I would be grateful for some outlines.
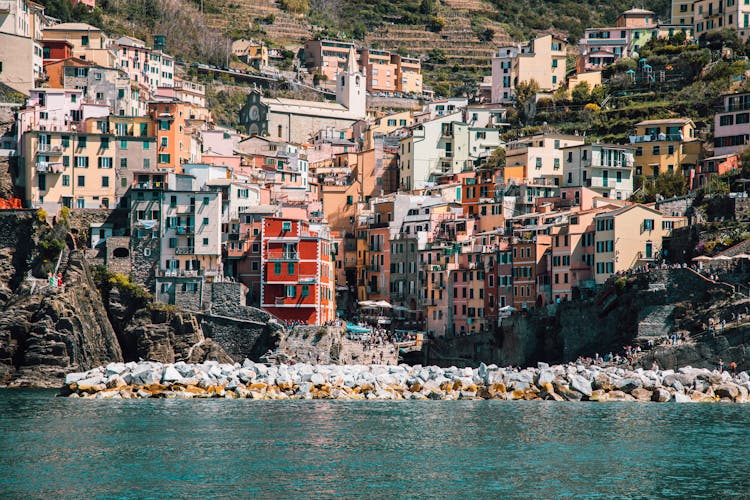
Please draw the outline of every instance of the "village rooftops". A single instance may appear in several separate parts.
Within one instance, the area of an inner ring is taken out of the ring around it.
[[[598,214],[594,217],[598,218],[613,217],[619,215],[635,208],[640,207],[653,213],[656,215],[662,215],[662,213],[655,209],[643,204],[634,203],[626,206],[609,211]]]
[[[676,124],[682,124],[682,125],[690,123],[693,124],[694,122],[690,118],[682,117],[677,118],[660,119],[650,120],[646,120],[635,124],[635,126],[650,126]]]
[[[84,23],[62,23],[43,28],[43,31],[59,31],[63,32],[68,31],[78,31],[97,32],[101,32],[101,29],[91,25]]]

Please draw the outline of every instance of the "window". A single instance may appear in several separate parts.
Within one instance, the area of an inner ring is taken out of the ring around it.
[[[101,179],[101,183],[103,188],[105,188],[109,187],[110,183],[109,182],[109,176],[103,176]]]
[[[750,123],[750,114],[748,113],[740,113],[736,115],[736,124],[743,124]]]
[[[81,148],[85,148],[87,145],[87,138],[86,136],[82,136],[78,138],[78,147]]]
[[[63,175],[62,178],[62,185],[65,187],[69,187],[70,185],[70,176],[68,175]]]
[[[98,160],[98,168],[112,168],[112,158],[110,157],[99,157]]]
[[[87,35],[83,35],[81,38],[81,45],[84,46],[88,46],[89,44],[89,36]]]
[[[293,262],[289,262],[288,264],[287,262],[287,273],[291,275],[295,273],[295,265]]]
[[[62,143],[62,147],[64,148],[68,148],[70,145],[70,137],[66,135],[62,135],[64,136],[61,136]]]
[[[70,165],[70,157],[68,156],[63,156],[62,159],[64,168],[68,168]]]
[[[644,225],[643,223],[644,231],[650,231],[654,229],[654,220],[652,219],[644,219]]]
[[[89,164],[89,158],[86,156],[76,156],[75,159],[76,167],[79,168],[88,168]]]
[[[150,148],[150,142],[148,141],[144,141],[143,144],[143,150],[149,150]]]
[[[171,161],[171,155],[169,154],[159,154],[159,163],[170,163]]]
[[[150,159],[143,159],[143,168],[145,169],[149,169],[150,167]]]
[[[167,147],[168,147],[168,138],[166,137],[162,137],[160,143],[160,147],[164,148]]]
[[[302,285],[301,293],[301,297],[308,297],[309,295],[309,286],[307,285]]]
[[[209,238],[203,238],[202,244],[204,245],[202,246],[208,246],[209,244]]]
[[[652,155],[660,155],[660,146],[657,145],[652,147]]]
[[[38,177],[38,189],[42,191],[44,191],[47,189],[46,184],[46,175],[44,174],[39,174]]]
[[[536,158],[535,163],[535,165],[537,169],[541,169],[542,167],[542,158]]]
[[[121,158],[120,161],[120,168],[127,168],[127,158]]]
[[[296,286],[292,285],[289,285],[285,286],[285,296],[288,298],[294,298],[296,295]]]
[[[208,225],[209,223],[209,219],[208,217],[204,217],[203,220],[203,225]]]
[[[281,274],[281,263],[274,263],[274,274],[278,275]]]
[[[77,179],[77,186],[80,187],[85,187],[85,176],[78,176]]]

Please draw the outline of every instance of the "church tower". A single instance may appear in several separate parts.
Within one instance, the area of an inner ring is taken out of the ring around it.
[[[356,52],[353,46],[349,50],[346,66],[343,71],[338,73],[336,79],[336,102],[348,108],[353,115],[363,118],[366,116],[366,84],[365,75],[360,72]]]

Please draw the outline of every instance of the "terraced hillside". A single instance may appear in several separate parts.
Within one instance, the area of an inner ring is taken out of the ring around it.
[[[221,1],[215,0],[213,8],[204,14],[206,25],[224,33],[229,33],[244,30],[257,33],[256,37],[268,40],[280,45],[299,44],[312,36],[314,29],[302,14],[293,14],[281,9],[278,3],[273,0],[235,0]]]

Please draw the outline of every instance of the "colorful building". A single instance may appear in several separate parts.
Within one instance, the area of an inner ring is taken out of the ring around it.
[[[335,291],[333,275],[334,271],[330,236],[326,227],[318,224],[311,224],[307,221],[268,217],[263,220],[261,243],[262,248],[261,263],[261,305],[263,309],[284,321],[297,322],[313,325],[322,325],[335,319]]]
[[[665,172],[674,172],[679,173],[696,167],[700,159],[702,144],[696,133],[695,125],[690,118],[675,118],[673,119],[647,120],[637,123],[635,135],[630,136],[630,144],[635,147],[634,164],[636,176],[642,176],[646,179],[652,179]]]

